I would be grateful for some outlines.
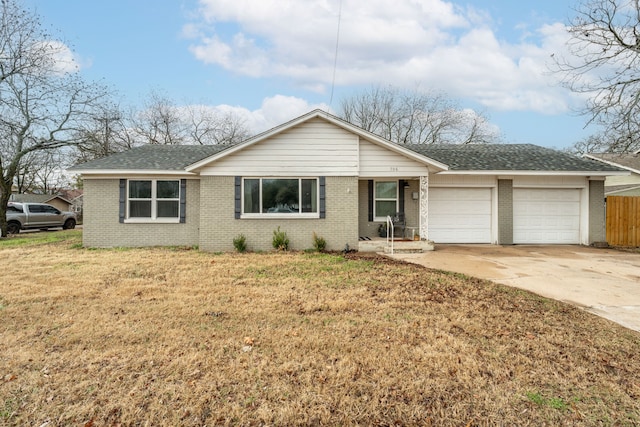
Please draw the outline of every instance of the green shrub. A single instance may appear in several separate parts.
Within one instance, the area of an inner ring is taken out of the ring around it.
[[[247,248],[246,243],[246,238],[244,234],[238,234],[233,240],[233,245],[237,252],[242,253],[246,252]]]
[[[323,237],[319,236],[318,236],[314,231],[312,235],[313,241],[313,246],[316,252],[324,252],[326,247],[326,241]]]
[[[286,232],[280,230],[280,225],[274,232],[273,230],[273,237],[272,244],[275,249],[283,251],[287,251],[289,248],[289,239]]]

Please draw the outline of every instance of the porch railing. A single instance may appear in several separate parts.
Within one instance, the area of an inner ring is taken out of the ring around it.
[[[391,216],[387,216],[386,219],[386,232],[387,230],[386,242],[387,246],[389,249],[390,254],[394,254],[394,225],[393,220]]]

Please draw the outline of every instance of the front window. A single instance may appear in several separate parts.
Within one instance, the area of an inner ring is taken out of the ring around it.
[[[297,214],[297,215],[318,217],[318,179],[294,178],[245,178],[243,184],[243,213],[250,216],[259,215]]]
[[[397,209],[398,195],[398,181],[375,181],[375,221],[385,221],[387,216],[393,217],[399,209]]]
[[[129,180],[128,185],[128,219],[179,219],[180,192],[180,186],[178,180]]]

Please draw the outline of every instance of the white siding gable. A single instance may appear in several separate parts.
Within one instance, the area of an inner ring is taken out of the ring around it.
[[[220,159],[201,169],[201,175],[232,176],[236,175],[251,176],[358,176],[358,136],[319,118],[314,118],[307,121]]]
[[[426,165],[381,146],[362,139],[360,141],[360,177],[416,177],[428,174],[428,168]]]

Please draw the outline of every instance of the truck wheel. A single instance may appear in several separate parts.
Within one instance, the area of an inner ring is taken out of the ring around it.
[[[15,222],[11,222],[7,224],[7,233],[10,234],[18,234],[20,231],[20,224]]]
[[[67,219],[63,226],[63,229],[74,229],[76,225],[76,221],[73,219]]]

